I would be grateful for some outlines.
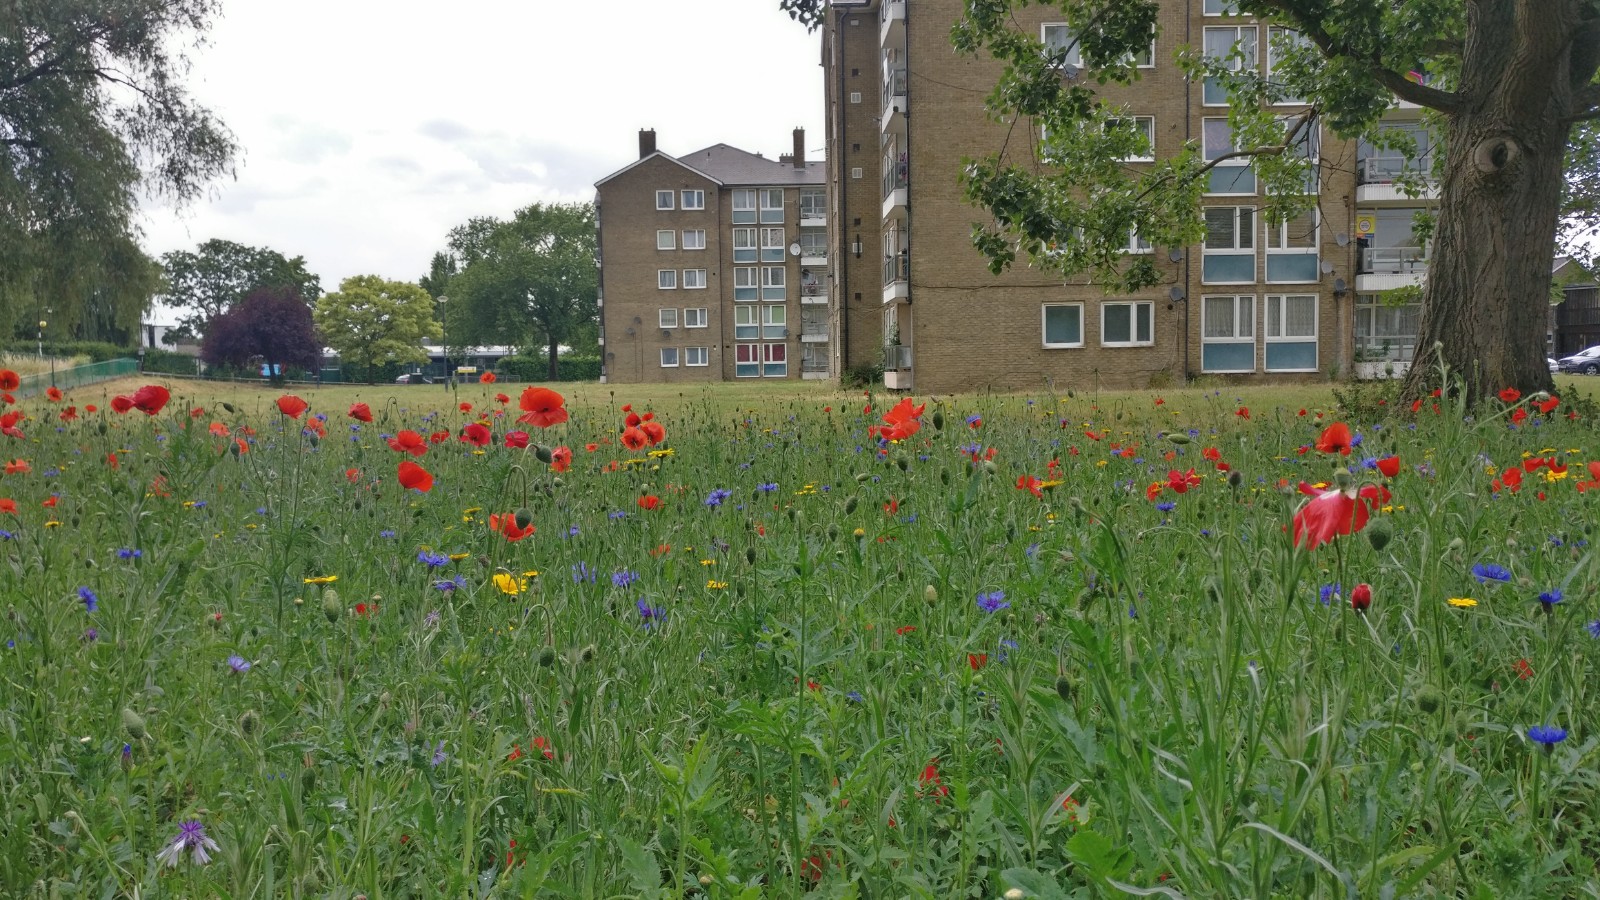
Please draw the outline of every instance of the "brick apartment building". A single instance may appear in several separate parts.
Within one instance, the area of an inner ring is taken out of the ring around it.
[[[987,119],[982,103],[1002,70],[994,60],[959,56],[950,46],[950,30],[962,12],[963,0],[834,0],[823,29],[831,253],[835,265],[833,334],[837,369],[884,363],[886,387],[930,391],[1033,388],[1037,386],[1134,388],[1211,374],[1270,380],[1320,377],[1332,372],[1404,370],[1416,336],[1418,308],[1384,303],[1379,292],[1422,282],[1429,253],[1412,232],[1412,214],[1437,198],[1436,188],[1413,200],[1395,182],[1407,170],[1428,172],[1430,159],[1408,160],[1321,132],[1310,145],[1318,164],[1318,208],[1281,226],[1267,225],[1247,160],[1213,169],[1203,200],[1209,235],[1200,247],[1150,247],[1131,236],[1129,253],[1151,253],[1165,276],[1164,283],[1130,295],[1109,295],[1083,278],[1064,279],[1020,263],[1002,276],[992,276],[970,240],[971,226],[988,216],[963,202],[959,181],[963,157],[979,157],[1005,147],[1009,158],[1034,159],[1040,129],[1025,120],[1012,127]],[[1230,149],[1226,96],[1219,85],[1190,81],[1173,59],[1183,45],[1225,58],[1241,46],[1248,65],[1272,67],[1275,28],[1233,13],[1227,0],[1165,0],[1150,52],[1139,57],[1140,81],[1100,88],[1106,99],[1125,106],[1154,145],[1147,161],[1168,157],[1191,141],[1212,158]],[[1074,46],[1058,12],[1042,4],[1016,9],[1016,21],[1052,47]],[[1419,108],[1396,103],[1387,126],[1421,133]],[[1303,111],[1304,105],[1284,104],[1284,116]],[[1086,77],[1072,66],[1065,77]]]
[[[597,182],[603,380],[622,383],[707,382],[741,379],[828,379],[832,349],[829,309],[830,278],[823,162],[806,162],[803,129],[794,130],[792,152],[774,160],[721,144],[676,157],[657,150],[655,130],[640,131],[639,160]]]

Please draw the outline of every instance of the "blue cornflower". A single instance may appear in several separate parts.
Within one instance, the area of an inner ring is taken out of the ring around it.
[[[1511,579],[1511,573],[1503,567],[1493,563],[1477,563],[1472,566],[1472,574],[1481,584],[1491,580],[1507,582]]]
[[[758,484],[757,490],[761,492],[774,492],[779,488],[776,482],[772,483],[766,483]]]
[[[1350,440],[1350,446],[1353,448],[1362,446],[1363,442],[1363,436],[1359,433],[1354,433]]]
[[[207,502],[203,500],[199,500],[197,501],[193,501],[192,508],[197,509],[203,509],[207,507]]]
[[[445,593],[449,593],[466,587],[466,583],[463,576],[457,574],[453,579],[436,581],[432,585],[434,589]]]
[[[588,568],[585,562],[580,562],[571,566],[572,577],[575,584],[582,583],[586,581],[593,584],[596,579],[596,573]]]
[[[211,861],[208,852],[219,849],[215,841],[208,837],[202,823],[197,820],[181,822],[179,834],[157,855],[157,860],[169,867],[177,866],[185,850],[190,850],[192,862],[203,866]]]
[[[82,639],[87,643],[92,643],[98,640],[98,631],[96,628],[90,627],[83,632]]]
[[[138,549],[126,548],[121,548],[116,551],[117,557],[124,560],[133,559],[138,559],[142,557],[142,551]]]
[[[1025,555],[1029,558],[1035,558],[1041,546],[1039,542],[1032,542],[1025,550]]]
[[[445,742],[441,739],[435,747],[432,758],[432,766],[436,767],[444,763],[448,757],[444,750]]]
[[[636,601],[636,608],[642,620],[642,627],[649,628],[664,619],[664,610],[650,605],[642,598]]]
[[[1167,512],[1174,510],[1177,504],[1173,501],[1169,501],[1160,503],[1155,506],[1158,511]]]
[[[1333,601],[1339,599],[1342,595],[1341,584],[1337,583],[1323,585],[1319,591],[1319,600],[1324,605],[1328,605]]]
[[[611,581],[614,587],[621,588],[626,588],[639,579],[638,574],[631,570],[622,570],[612,574]]]
[[[967,416],[965,419],[966,424],[970,427],[975,427],[980,424],[982,420],[981,415],[976,413]]]
[[[852,690],[845,694],[846,698],[852,702],[857,703],[864,703],[864,698],[860,693]]]
[[[1000,610],[1010,608],[1010,604],[1005,599],[1005,594],[1002,590],[988,593],[978,593],[976,600],[978,607],[985,612],[991,614]]]
[[[13,540],[14,537],[13,533],[0,528],[0,540]]]
[[[227,663],[232,671],[237,674],[242,674],[248,672],[251,667],[251,663],[238,655],[232,655],[227,658]]]
[[[1563,599],[1563,592],[1558,588],[1541,593],[1538,598],[1540,603],[1544,605],[1547,609],[1553,605],[1561,603]]]
[[[445,554],[423,550],[418,552],[417,556],[417,560],[431,569],[441,567],[445,565],[449,562],[449,557]]]
[[[580,533],[580,528],[576,524],[569,527],[567,534],[568,537],[577,537]]]
[[[84,604],[86,608],[86,612],[92,613],[96,611],[98,606],[98,598],[94,591],[87,587],[80,587],[77,592],[80,599]]]
[[[1588,623],[1585,627],[1591,636],[1597,639],[1600,639],[1600,620],[1596,620]]]
[[[618,520],[626,518],[628,515],[627,511],[617,510],[608,513],[608,518],[612,520]]]
[[[711,507],[717,507],[721,505],[724,500],[731,496],[731,490],[718,488],[711,491],[704,501],[704,505]]]
[[[1548,749],[1565,740],[1567,736],[1567,731],[1560,727],[1549,725],[1538,725],[1527,727],[1526,732],[1528,739],[1543,745]]]
[[[380,532],[379,537],[385,539],[394,539],[398,534],[393,530],[386,529]]]

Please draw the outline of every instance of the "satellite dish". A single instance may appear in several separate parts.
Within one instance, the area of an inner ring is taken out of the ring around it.
[[[1337,245],[1343,247],[1348,245],[1351,239],[1349,233],[1341,232],[1336,235],[1335,240]]]
[[[1168,252],[1169,260],[1175,263],[1181,261],[1184,257],[1184,252],[1182,248],[1173,248]]]
[[[790,245],[789,250],[791,256],[800,256],[802,251],[801,243],[795,242]]]
[[[1328,274],[1332,273],[1334,266],[1331,261],[1323,261],[1320,265],[1320,271],[1324,274]]]
[[[1348,289],[1348,284],[1344,278],[1335,278],[1333,285],[1333,289],[1336,294],[1340,294],[1345,293]]]
[[[1184,288],[1180,286],[1172,286],[1169,291],[1169,297],[1174,301],[1178,301],[1183,300],[1186,295]]]

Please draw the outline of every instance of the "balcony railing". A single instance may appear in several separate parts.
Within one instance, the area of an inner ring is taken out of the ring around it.
[[[800,296],[804,298],[809,297],[824,297],[827,293],[827,285],[820,280],[808,283],[802,282],[800,286]]]
[[[825,202],[809,202],[803,197],[799,207],[799,216],[802,220],[809,219],[824,219],[826,216],[826,206]]]
[[[912,347],[897,344],[884,346],[884,371],[889,372],[897,372],[910,371],[912,367]]]
[[[815,321],[803,320],[801,335],[810,337],[821,336],[826,337],[829,332],[829,326],[827,320]]]
[[[1386,274],[1390,275],[1407,274],[1423,274],[1427,271],[1428,265],[1426,247],[1392,247],[1390,248],[1367,248],[1362,251],[1360,263],[1359,274]]]
[[[897,257],[893,256],[885,257],[883,263],[883,284],[888,285],[898,281],[904,281],[909,279],[909,259],[904,255]]]
[[[907,92],[907,70],[903,68],[897,68],[890,71],[886,77],[882,92],[882,104],[886,109],[896,97],[904,97]]]
[[[826,246],[819,246],[802,244],[801,257],[806,260],[823,260],[819,265],[827,266],[828,250]],[[818,263],[812,263],[814,266]]]
[[[1413,177],[1427,177],[1431,170],[1432,160],[1425,158],[1391,157],[1369,157],[1360,162],[1358,172],[1358,184],[1392,184],[1403,175]]]
[[[896,190],[909,188],[909,167],[905,160],[891,165],[886,159],[883,176],[883,195],[886,199]]]

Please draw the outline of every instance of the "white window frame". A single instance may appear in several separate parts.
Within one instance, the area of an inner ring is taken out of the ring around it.
[[[734,308],[734,341],[754,341],[760,339],[760,314],[757,306],[739,306]]]
[[[674,368],[679,366],[678,348],[674,347],[662,347],[660,350],[660,367],[665,368]]]
[[[1274,73],[1275,37],[1280,34],[1292,36],[1288,40],[1303,45],[1309,45],[1309,40],[1301,33],[1291,28],[1273,25],[1268,27],[1266,51],[1264,55],[1265,65],[1265,78],[1271,82]],[[1286,97],[1274,101],[1273,106],[1289,106],[1304,105],[1308,102],[1305,97],[1295,98]]]
[[[681,191],[681,210],[704,210],[706,197],[704,190],[692,189],[685,189]]]
[[[1233,71],[1239,71],[1247,67],[1258,67],[1260,62],[1259,31],[1257,25],[1228,25],[1226,26],[1207,26],[1203,27],[1202,52],[1206,58],[1227,60]],[[1225,56],[1211,56],[1208,49],[1212,43],[1205,37],[1212,32],[1232,31],[1234,40],[1228,44],[1229,50]],[[1202,79],[1202,106],[1211,107],[1227,107],[1231,98],[1224,97],[1219,101],[1210,99],[1207,95],[1210,79]],[[1243,43],[1249,43],[1249,48],[1244,59],[1233,58],[1233,49]],[[1249,35],[1249,41],[1244,40],[1247,31]]]
[[[1254,373],[1257,367],[1255,333],[1256,298],[1254,294],[1242,295],[1203,295],[1201,299],[1201,364],[1203,373],[1234,374]],[[1205,345],[1223,345],[1249,346],[1251,353],[1251,363],[1249,368],[1215,369],[1205,367]],[[1232,310],[1232,326],[1230,335],[1208,336],[1210,328],[1210,302],[1228,300]],[[1240,309],[1247,304],[1248,310]]]
[[[689,329],[708,328],[708,308],[691,308],[683,309],[683,327]]]
[[[1122,158],[1124,162],[1155,162],[1155,116],[1141,115],[1113,117],[1107,124],[1109,128],[1114,122],[1132,121],[1136,130],[1141,127],[1147,139],[1148,155]]]
[[[685,229],[682,233],[682,239],[681,243],[682,249],[686,251],[706,249],[706,231],[702,229]]]
[[[1267,346],[1273,344],[1309,344],[1313,345],[1315,359],[1320,361],[1320,298],[1316,292],[1272,294],[1264,296],[1262,320],[1263,354],[1262,365],[1265,372],[1316,372],[1320,370],[1316,361],[1309,367],[1295,368],[1275,368],[1270,365]],[[1311,333],[1307,335],[1286,335],[1282,333],[1286,323],[1287,303],[1291,298],[1301,300],[1309,299],[1311,303]],[[1274,306],[1277,313],[1277,334],[1273,330]]]
[[[787,343],[779,342],[761,344],[761,363],[762,377],[784,378],[788,377]],[[782,372],[768,372],[769,367],[780,365],[784,368]],[[782,361],[774,360],[773,356],[782,356]]]
[[[1044,44],[1047,57],[1052,57],[1066,48],[1066,56],[1061,62],[1062,68],[1085,69],[1082,52],[1082,45],[1075,32],[1067,22],[1045,22],[1040,25],[1040,40]],[[1065,41],[1058,40],[1052,44],[1052,32],[1065,36]]]
[[[1226,117],[1207,117],[1202,119],[1202,160],[1209,162],[1237,150],[1233,130]],[[1214,191],[1212,181],[1208,178],[1204,192],[1204,196],[1255,196],[1257,192],[1257,185],[1254,172],[1251,171],[1248,190]],[[1250,168],[1250,161],[1249,157],[1233,157],[1216,163],[1212,171],[1224,169]],[[1223,147],[1215,147],[1211,141],[1212,131],[1208,123],[1221,123],[1221,127],[1227,129],[1227,144]]]
[[[659,211],[674,209],[675,192],[669,189],[656,191],[656,209]]]
[[[1154,252],[1154,246],[1148,241],[1141,238],[1136,227],[1130,229],[1128,243],[1123,252],[1127,254],[1136,255],[1150,254]]]
[[[786,279],[787,270],[785,266],[761,266],[761,299],[772,301],[787,300]]]
[[[759,227],[740,226],[732,228],[732,239],[733,259],[735,263],[754,263],[759,260],[758,241]]]
[[[1114,301],[1103,301],[1099,304],[1101,323],[1100,346],[1110,348],[1154,346],[1155,340],[1155,305],[1153,301],[1141,300],[1116,300]],[[1129,319],[1129,340],[1123,341],[1109,340],[1106,335],[1108,318],[1107,313],[1109,309],[1121,306],[1131,307]],[[1138,340],[1138,314],[1141,307],[1146,311],[1149,330],[1149,338],[1145,340]]]
[[[667,230],[656,230],[657,240],[656,249],[663,251],[676,250],[676,236],[677,234],[675,230],[665,229]]]
[[[735,360],[734,373],[736,378],[761,378],[761,355],[760,344],[748,341],[736,339],[734,359]],[[738,357],[747,352],[750,358],[748,362],[741,362]],[[752,367],[753,371],[740,372],[741,367]]]
[[[1206,206],[1202,211],[1203,220],[1212,210],[1232,210],[1234,239],[1231,246],[1212,246],[1210,232],[1201,240],[1202,258],[1202,284],[1253,284],[1257,282],[1258,265],[1256,248],[1254,244],[1256,212],[1253,206]],[[1207,256],[1221,257],[1226,256],[1250,257],[1251,263],[1251,273],[1249,278],[1235,281],[1206,280],[1204,263]],[[1240,218],[1246,214],[1251,219],[1246,227],[1241,227]]]
[[[752,302],[759,300],[760,296],[760,287],[758,267],[754,266],[739,266],[734,268],[734,300],[739,303]],[[740,291],[747,291],[749,295],[741,296]]]
[[[760,216],[760,223],[764,225],[784,225],[784,188],[763,188],[759,190]],[[772,203],[775,198],[777,204]]]
[[[687,367],[705,367],[709,365],[709,358],[708,347],[688,347],[684,349],[684,365]]]
[[[732,223],[738,225],[757,225],[757,191],[753,189],[736,189],[732,191],[731,203]]]
[[[663,290],[675,290],[677,287],[677,270],[673,269],[663,269],[658,271],[658,289]]]
[[[1236,16],[1241,15],[1236,6],[1236,0],[1202,0],[1203,16]]]
[[[677,308],[668,307],[658,309],[658,319],[659,327],[666,329],[673,329],[678,327],[679,314]]]
[[[1080,349],[1085,347],[1085,311],[1083,302],[1070,302],[1068,303],[1046,303],[1041,305],[1041,345],[1043,349]],[[1048,321],[1051,309],[1060,309],[1062,308],[1075,310],[1077,317],[1078,340],[1074,342],[1050,342],[1048,338]]]
[[[815,188],[801,188],[799,194],[799,218],[826,218],[826,189]],[[810,203],[806,201],[821,197],[820,210],[817,203]]]
[[[785,229],[781,226],[762,226],[760,230],[760,261],[764,263],[781,263],[785,258],[787,243],[787,237]]]
[[[778,341],[787,339],[787,307],[783,304],[762,304],[761,309],[761,332],[762,340]]]
[[[684,290],[704,290],[707,286],[707,270],[702,268],[683,269],[681,283]]]
[[[1313,284],[1321,281],[1320,264],[1320,212],[1315,206],[1308,211],[1312,218],[1312,230],[1308,246],[1290,246],[1291,226],[1297,219],[1288,219],[1275,225],[1267,223],[1265,217],[1261,217],[1265,231],[1265,238],[1262,246],[1267,260],[1263,277],[1267,284]],[[1272,277],[1271,259],[1275,257],[1310,257],[1313,261],[1308,278],[1289,280]],[[1274,242],[1280,246],[1274,247]]]

